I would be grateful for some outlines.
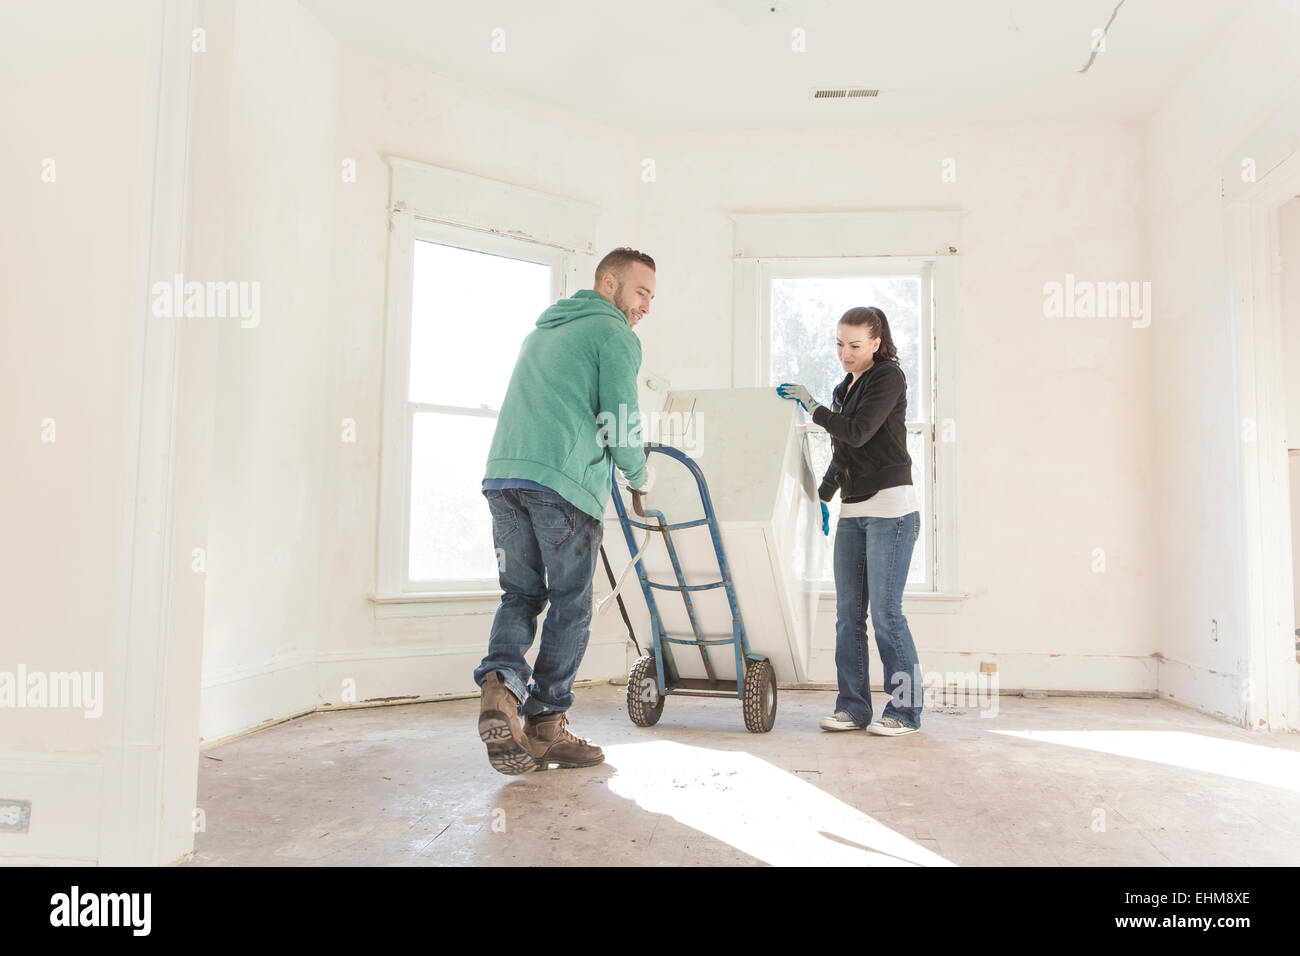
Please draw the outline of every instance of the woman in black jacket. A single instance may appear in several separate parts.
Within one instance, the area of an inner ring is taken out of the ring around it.
[[[879,309],[858,307],[845,312],[837,327],[837,353],[846,375],[834,391],[831,408],[816,403],[803,385],[786,383],[777,388],[782,397],[799,401],[831,438],[832,460],[819,488],[824,534],[830,533],[827,503],[839,489],[841,502],[834,549],[834,574],[837,594],[836,659],[839,692],[834,714],[819,720],[823,730],[866,730],[883,735],[901,735],[919,730],[923,689],[916,649],[901,604],[920,521],[906,439],[906,383],[884,313]],[[865,619],[869,608],[885,675],[884,686],[891,698],[878,721],[873,722]]]

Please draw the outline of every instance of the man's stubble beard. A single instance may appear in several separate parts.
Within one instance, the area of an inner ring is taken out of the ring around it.
[[[626,282],[619,282],[614,294],[613,303],[618,310],[623,313],[630,325],[632,324],[632,320],[629,307],[623,295]]]

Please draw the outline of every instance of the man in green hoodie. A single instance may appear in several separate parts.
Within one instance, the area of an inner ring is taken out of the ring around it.
[[[649,310],[655,291],[654,259],[631,248],[616,248],[597,265],[594,289],[581,290],[546,309],[522,344],[503,403],[489,454],[483,488],[491,512],[502,597],[491,628],[488,653],[473,675],[482,692],[478,728],[493,768],[512,775],[539,769],[594,766],[604,760],[603,751],[567,729],[567,712],[573,703],[572,684],[588,644],[594,574],[603,531],[602,520],[610,492],[609,475],[611,458],[632,489],[649,491],[650,477],[642,445],[637,390],[642,345],[633,330]],[[535,638],[537,617],[550,601],[534,668],[524,659]]]

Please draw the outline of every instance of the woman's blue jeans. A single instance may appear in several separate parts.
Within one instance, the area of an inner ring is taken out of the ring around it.
[[[899,518],[843,517],[838,519],[834,549],[834,575],[837,595],[836,644],[835,658],[839,692],[834,710],[847,712],[854,721],[864,726],[872,720],[866,619],[869,610],[884,672],[883,687],[891,696],[881,716],[892,716],[907,727],[919,728],[922,708],[923,686],[916,648],[900,605],[921,520],[918,511]]]
[[[593,596],[593,581],[604,525],[553,491],[508,488],[484,491],[491,513],[502,597],[491,628],[487,655],[473,674],[479,687],[490,672],[499,671],[506,685],[522,703],[521,713],[528,716],[567,711],[573,704],[572,686],[589,641]],[[530,667],[524,657],[536,637],[538,617],[549,601],[550,607],[544,622],[535,667]]]

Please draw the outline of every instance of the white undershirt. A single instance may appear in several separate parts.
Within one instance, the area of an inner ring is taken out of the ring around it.
[[[866,500],[854,503],[842,503],[838,513],[839,517],[865,517],[898,518],[919,510],[914,485],[908,484],[882,489]]]

